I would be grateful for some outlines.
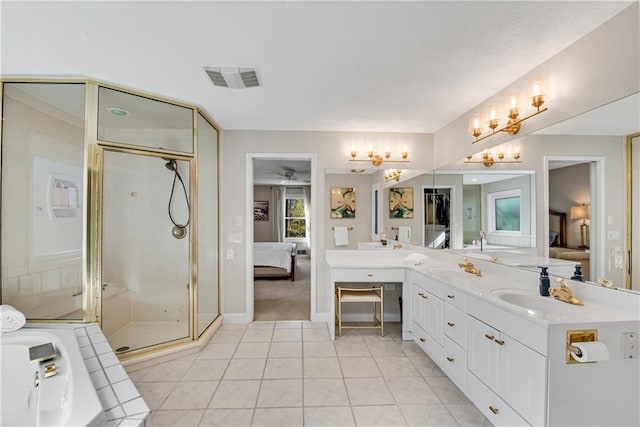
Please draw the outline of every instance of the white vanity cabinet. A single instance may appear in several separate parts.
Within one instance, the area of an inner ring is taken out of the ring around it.
[[[456,288],[446,285],[443,288],[444,313],[443,322],[444,337],[443,350],[443,370],[461,390],[466,389],[467,354],[466,351],[466,294]]]
[[[411,289],[412,325],[412,332],[414,339],[436,363],[442,362],[443,338],[443,320],[444,304],[442,300],[439,296],[442,295],[442,284],[418,273],[412,272],[409,276],[409,285]]]
[[[529,424],[534,425],[545,425],[545,417],[547,374],[547,357],[531,349],[508,335],[472,316],[467,317],[468,336],[467,344],[468,386],[470,397],[492,422],[497,425]]]

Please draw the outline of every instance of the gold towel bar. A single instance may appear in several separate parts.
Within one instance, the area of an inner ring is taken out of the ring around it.
[[[353,227],[347,227],[347,230],[351,231],[352,229],[353,231]],[[331,227],[332,230],[335,230],[335,227]]]

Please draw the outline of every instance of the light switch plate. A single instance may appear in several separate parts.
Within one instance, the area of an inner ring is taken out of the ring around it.
[[[386,283],[388,284],[384,284],[384,290],[387,291],[395,291],[396,288],[394,283]]]
[[[638,359],[638,334],[632,332],[622,333],[623,351],[623,359]]]
[[[242,234],[240,233],[229,233],[228,236],[228,242],[231,243],[242,243]]]

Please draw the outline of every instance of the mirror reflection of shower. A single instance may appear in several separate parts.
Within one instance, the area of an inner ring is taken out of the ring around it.
[[[190,221],[190,205],[185,184],[180,174],[177,163],[175,159],[162,159],[166,161],[165,166],[168,170],[172,171],[174,174],[168,205],[168,215],[173,225],[172,232],[173,237],[177,239],[181,239],[185,237],[187,233],[187,227]],[[176,181],[179,181],[183,190],[184,195],[187,208],[187,221],[183,224],[178,223],[174,218],[172,212],[172,207],[176,185]]]

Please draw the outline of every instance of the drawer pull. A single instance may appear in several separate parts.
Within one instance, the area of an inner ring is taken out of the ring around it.
[[[485,334],[485,337],[490,340],[494,340],[495,338],[495,336],[489,334]]]
[[[450,362],[453,362],[454,360],[454,358],[448,357],[445,358]]]
[[[494,414],[499,414],[499,409],[492,406],[489,406],[490,411]]]
[[[455,299],[455,295],[451,295],[449,294],[448,293],[447,298],[451,299]]]
[[[421,337],[421,338],[418,339],[422,342],[425,342],[426,340],[426,339]]]
[[[502,345],[506,342],[503,340],[496,339],[494,340],[497,344]]]
[[[455,323],[449,322],[447,322],[447,325],[450,327],[454,327],[455,325]]]
[[[375,276],[371,273],[368,273],[367,275],[368,277],[372,277]]]

